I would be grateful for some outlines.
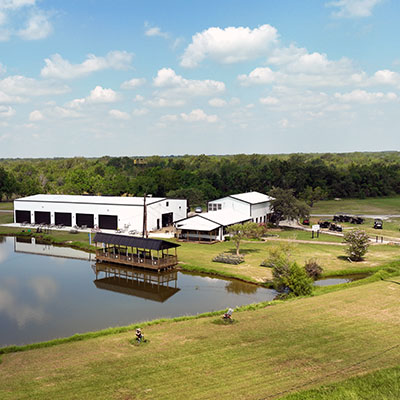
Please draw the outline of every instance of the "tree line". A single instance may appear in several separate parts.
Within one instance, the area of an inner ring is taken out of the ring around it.
[[[272,155],[254,155],[210,156],[203,155],[193,156],[147,157],[139,160],[133,157],[69,158],[47,159],[0,159],[0,195],[3,200],[40,193],[66,194],[127,195],[141,196],[145,194],[182,198],[187,198],[191,206],[205,204],[206,201],[230,194],[255,190],[266,194],[273,188],[292,189],[294,195],[305,200],[312,206],[313,201],[325,198],[359,198],[394,195],[400,193],[400,153],[392,152],[376,153],[316,154]]]

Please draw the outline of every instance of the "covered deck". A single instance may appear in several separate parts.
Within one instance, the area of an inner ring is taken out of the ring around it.
[[[94,240],[97,248],[97,243],[103,243],[103,248],[96,250],[96,260],[100,262],[107,262],[160,271],[173,267],[178,264],[177,249],[180,245],[178,244],[156,239],[148,239],[116,234],[96,233]]]

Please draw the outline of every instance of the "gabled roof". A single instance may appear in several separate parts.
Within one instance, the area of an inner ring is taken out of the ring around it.
[[[250,204],[257,204],[265,202],[268,202],[275,199],[265,194],[264,194],[254,191],[250,192],[232,195],[228,196],[229,197],[243,201]]]
[[[199,214],[180,221],[176,222],[176,227],[179,229],[193,230],[204,231],[211,231],[222,226],[227,226],[248,221],[251,220],[251,216],[240,213],[234,210],[220,210],[211,212]]]
[[[125,246],[137,248],[142,249],[155,250],[157,251],[172,248],[178,247],[181,245],[174,243],[157,239],[149,239],[131,236],[122,235],[118,234],[96,233],[96,234],[93,240],[94,242]]]
[[[14,200],[20,202],[40,202],[63,203],[93,204],[121,205],[128,206],[143,206],[144,202],[144,197],[131,197],[109,196],[74,195],[63,195],[41,194],[34,195]],[[150,197],[146,197],[146,203],[147,205],[155,203],[166,199],[167,198]]]

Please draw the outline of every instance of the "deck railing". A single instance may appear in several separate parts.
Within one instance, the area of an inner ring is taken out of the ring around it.
[[[177,256],[171,255],[165,255],[161,258],[153,257],[154,258],[145,257],[141,257],[136,254],[121,254],[123,253],[117,254],[110,252],[105,252],[102,250],[96,250],[96,256],[97,260],[104,261],[114,262],[120,264],[130,265],[135,266],[156,269],[164,268],[176,265],[178,263]]]

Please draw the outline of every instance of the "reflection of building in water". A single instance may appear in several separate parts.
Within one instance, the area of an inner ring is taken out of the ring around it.
[[[44,255],[56,257],[68,258],[92,261],[95,259],[95,254],[87,253],[83,251],[77,250],[67,247],[60,247],[44,243],[34,238],[28,237],[16,237],[14,240],[14,251],[18,253],[26,253],[31,254]]]
[[[97,288],[103,289],[133,296],[139,297],[153,301],[164,302],[180,290],[177,286],[177,276],[178,272],[173,270],[165,272],[156,272],[117,265],[107,264],[103,262],[92,265],[97,278],[94,282]]]

